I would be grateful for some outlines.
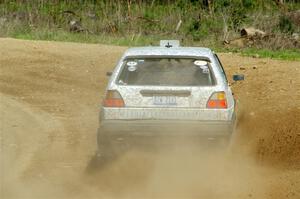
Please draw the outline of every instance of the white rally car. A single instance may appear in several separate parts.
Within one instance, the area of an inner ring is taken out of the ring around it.
[[[181,47],[178,41],[174,40],[162,40],[160,46],[154,47],[143,47],[131,48],[126,51],[116,66],[113,72],[109,74],[110,78],[105,94],[100,114],[100,126],[98,132],[98,144],[99,154],[103,155],[107,155],[113,152],[117,146],[126,145],[132,145],[131,140],[136,141],[132,144],[137,144],[144,139],[148,140],[153,137],[159,137],[163,136],[168,139],[174,136],[193,137],[199,137],[212,140],[222,138],[229,139],[235,127],[235,101],[231,90],[228,84],[224,70],[218,56],[211,50],[207,48],[195,47]],[[235,79],[243,79],[243,76],[234,76]]]

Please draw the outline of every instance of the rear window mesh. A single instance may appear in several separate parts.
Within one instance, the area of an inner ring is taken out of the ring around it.
[[[140,85],[175,86],[210,86],[215,84],[212,70],[209,62],[203,60],[192,58],[131,58],[125,60],[121,69],[121,72],[117,80],[117,84],[124,85]]]

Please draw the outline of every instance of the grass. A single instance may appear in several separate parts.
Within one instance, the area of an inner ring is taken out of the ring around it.
[[[73,33],[62,30],[54,31],[50,31],[46,29],[44,30],[33,31],[27,32],[15,32],[10,36],[13,38],[29,40],[35,40],[58,41],[68,42],[91,43],[97,43],[114,45],[125,46],[135,46],[152,45],[156,45],[160,38],[159,36],[140,36],[133,34],[125,36],[116,35],[108,34],[102,34],[98,35],[86,33]]]
[[[270,58],[283,60],[300,61],[300,50],[298,49],[292,49],[280,50],[274,51],[266,49],[257,49],[249,48],[241,51],[241,54],[245,56],[251,56],[265,58]]]
[[[96,35],[85,33],[73,33],[67,32],[63,30],[55,31],[50,31],[46,29],[44,30],[35,31],[27,32],[15,32],[12,36],[13,38],[29,40],[38,40],[57,41],[68,42],[91,43],[98,43],[111,45],[128,46],[137,46],[158,45],[160,39],[169,39],[164,36],[162,37],[158,35],[150,36],[144,36],[128,35],[125,37],[121,37],[117,35],[107,35],[109,34]],[[227,52],[240,53],[244,56],[250,56],[262,58],[270,58],[275,59],[296,61],[300,61],[300,49],[289,49],[273,51],[273,50],[266,49],[246,48],[241,50],[234,48],[230,49],[226,48],[226,50],[222,45],[218,45],[213,43],[204,44],[198,43],[191,43],[189,42],[185,45],[204,46],[214,49],[217,52]],[[178,39],[176,38],[170,38],[173,39]]]

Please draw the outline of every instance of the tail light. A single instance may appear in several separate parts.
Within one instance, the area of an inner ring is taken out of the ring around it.
[[[227,107],[227,103],[226,96],[225,92],[221,91],[222,92],[217,92],[213,93],[207,103],[207,108],[216,109],[226,109]]]
[[[124,107],[124,105],[125,105],[123,100],[119,92],[115,90],[108,90],[106,94],[106,96],[103,102],[103,106],[106,107]]]

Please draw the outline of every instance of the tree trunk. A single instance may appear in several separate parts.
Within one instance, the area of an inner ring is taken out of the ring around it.
[[[213,5],[213,0],[203,0],[203,4],[206,6],[209,11],[210,15],[212,13]]]

